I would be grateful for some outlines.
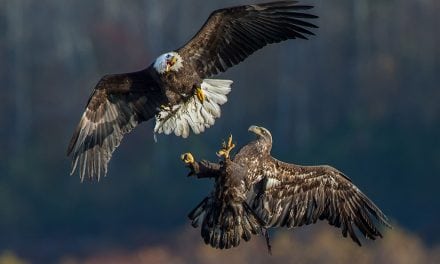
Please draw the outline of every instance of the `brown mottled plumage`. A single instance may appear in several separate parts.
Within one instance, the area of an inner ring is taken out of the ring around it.
[[[124,134],[129,132],[140,123],[156,116],[155,132],[169,134],[174,132],[178,136],[187,137],[190,129],[197,134],[214,124],[214,119],[220,116],[220,105],[226,102],[232,81],[206,79],[242,61],[257,50],[268,44],[296,38],[306,39],[306,35],[314,34],[305,28],[316,28],[316,26],[303,20],[316,18],[316,16],[301,12],[313,7],[301,5],[296,1],[281,1],[275,2],[226,8],[214,11],[197,34],[185,45],[178,50],[163,54],[151,65],[142,71],[124,74],[106,75],[98,83],[88,102],[85,112],[70,142],[67,153],[72,156],[72,174],[77,167],[81,178],[98,179],[107,172],[107,166],[113,152],[120,143]],[[196,92],[201,102],[192,100]]]
[[[242,238],[246,241],[250,240],[252,234],[257,235],[266,235],[266,230],[264,227],[264,222],[253,211],[246,202],[246,187],[243,180],[246,176],[246,170],[238,164],[226,159],[221,165],[209,163],[205,161],[195,164],[198,178],[211,177],[215,178],[215,186],[214,191],[210,196],[205,198],[194,210],[189,213],[189,217],[192,221],[193,228],[201,225],[201,234],[205,242],[216,248],[225,249],[238,246]]]
[[[265,228],[278,227],[292,228],[315,223],[319,220],[327,220],[329,224],[342,229],[343,237],[349,235],[354,242],[361,246],[355,228],[365,237],[373,240],[382,236],[377,226],[377,222],[389,227],[388,219],[374,203],[353,184],[349,178],[335,168],[326,165],[320,166],[304,166],[285,163],[277,160],[270,155],[272,144],[272,136],[266,128],[252,126],[248,129],[257,135],[257,139],[244,146],[233,159],[228,158],[218,164],[206,161],[200,162],[184,159],[193,174],[200,178],[215,177],[215,187],[213,193],[191,212],[189,216],[194,226],[202,225],[202,236],[206,243],[216,248],[225,248],[237,246],[242,238],[247,242],[250,238],[250,234],[264,234]],[[248,232],[252,230],[259,231],[255,226],[249,227],[246,220],[249,216],[254,216],[261,224],[261,232]],[[239,212],[224,216],[222,208],[227,208],[232,212]],[[250,209],[243,214],[243,208]],[[226,231],[233,229],[233,233]]]

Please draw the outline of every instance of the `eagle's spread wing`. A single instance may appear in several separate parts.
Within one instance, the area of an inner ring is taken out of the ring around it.
[[[329,224],[341,228],[344,238],[348,234],[357,244],[361,245],[353,227],[356,226],[365,237],[373,240],[382,236],[374,223],[374,218],[386,226],[390,226],[386,217],[376,205],[353,184],[344,174],[329,166],[300,166],[284,163],[272,158],[264,162],[264,179],[254,185],[255,195],[251,203],[253,208],[270,227],[285,226],[289,228],[316,223],[317,220],[328,220]]]
[[[224,71],[228,68],[242,61],[254,52],[268,44],[275,43],[285,40],[298,38],[307,39],[305,35],[312,35],[314,34],[305,28],[316,28],[316,26],[303,20],[306,19],[316,18],[316,16],[301,12],[311,8],[313,6],[299,5],[297,1],[281,1],[262,4],[241,6],[236,7],[221,9],[214,11],[197,34],[184,46],[178,50],[178,53],[189,60],[194,66],[198,74],[202,79]]]
[[[82,181],[86,176],[90,179],[99,179],[101,175],[105,175],[107,171],[107,166],[113,152],[120,143],[124,134],[129,132],[141,122],[149,119],[154,116],[157,111],[158,106],[163,103],[164,99],[160,88],[152,78],[147,70],[124,74],[107,75],[102,78],[96,86],[87,104],[86,109],[71,139],[67,152],[68,155],[72,154],[72,175],[78,167],[78,170]]]

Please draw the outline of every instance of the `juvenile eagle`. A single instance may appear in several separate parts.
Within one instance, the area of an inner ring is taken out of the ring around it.
[[[129,132],[140,123],[155,117],[156,122],[154,132],[169,134],[174,133],[185,138],[189,135],[190,129],[197,134],[214,124],[215,119],[220,117],[220,106],[227,101],[226,95],[231,91],[232,80],[207,79],[212,76],[224,71],[242,61],[257,50],[269,44],[297,38],[306,39],[306,35],[314,34],[305,28],[315,28],[316,26],[303,20],[316,18],[316,16],[301,12],[313,6],[301,5],[296,1],[280,1],[255,5],[238,6],[214,11],[196,35],[181,48],[161,55],[147,68],[137,72],[107,75],[101,78],[90,97],[85,110],[69,144],[67,154],[72,156],[72,175],[78,167],[82,181],[86,176],[92,180],[106,174],[107,166],[113,152],[120,143],[124,134]]]
[[[329,224],[342,229],[342,233],[345,238],[348,234],[360,247],[361,243],[356,235],[355,226],[366,238],[374,240],[382,236],[377,226],[377,222],[389,227],[388,219],[374,203],[354,185],[348,177],[333,167],[327,166],[307,166],[285,163],[274,158],[270,154],[272,143],[272,137],[270,132],[263,127],[251,126],[249,130],[257,135],[257,139],[244,146],[232,160],[229,155],[230,150],[235,146],[232,142],[232,135],[217,154],[225,159],[219,163],[213,163],[206,161],[197,162],[191,153],[183,154],[181,158],[191,170],[190,175],[194,175],[200,178],[215,178],[215,190],[199,204],[189,215],[194,227],[201,226],[201,234],[205,242],[215,248],[225,249],[238,246],[241,239],[248,241],[252,234],[266,235],[268,246],[270,250],[266,228],[277,227],[285,227],[290,228],[313,224],[320,220],[327,220]]]

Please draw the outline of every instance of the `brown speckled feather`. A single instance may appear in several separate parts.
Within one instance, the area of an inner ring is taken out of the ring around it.
[[[375,204],[354,185],[348,177],[333,167],[325,165],[317,166],[304,166],[282,162],[272,157],[270,153],[272,146],[272,135],[266,128],[256,127],[257,139],[243,147],[233,160],[247,169],[246,180],[249,189],[248,202],[265,223],[267,227],[286,227],[290,228],[315,223],[319,220],[327,220],[331,226],[342,227],[343,237],[349,235],[359,246],[361,244],[353,228],[356,227],[365,237],[373,240],[382,236],[375,224],[375,220],[389,227],[388,219]]]
[[[319,220],[327,220],[330,225],[342,228],[343,236],[349,235],[357,245],[361,244],[354,230],[355,226],[365,237],[373,240],[377,237],[383,237],[373,222],[376,220],[389,227],[387,218],[375,204],[365,195],[343,174],[331,166],[303,166],[281,162],[273,158],[263,160],[261,186],[250,203],[252,207],[262,219],[266,222],[268,227],[286,227],[291,228],[315,223]]]
[[[304,166],[286,163],[273,158],[270,154],[272,146],[272,136],[266,128],[252,126],[250,130],[257,134],[257,139],[244,146],[232,160],[228,160],[226,165],[220,166],[208,162],[211,172],[203,175],[222,175],[213,176],[216,180],[214,191],[209,197],[190,214],[193,225],[208,215],[212,218],[209,223],[202,228],[202,235],[207,243],[214,247],[220,247],[216,240],[211,241],[211,234],[217,232],[224,235],[224,230],[232,228],[234,221],[227,220],[212,212],[217,212],[223,208],[232,208],[237,205],[236,201],[240,201],[240,206],[249,205],[249,210],[262,224],[262,231],[256,234],[263,234],[266,228],[279,227],[292,228],[315,223],[319,220],[327,220],[329,224],[342,229],[343,237],[349,235],[353,241],[360,246],[360,241],[356,233],[356,228],[366,238],[373,240],[383,235],[379,232],[378,222],[390,228],[387,218],[375,204],[353,184],[351,180],[341,172],[334,168],[326,165],[316,166]],[[227,245],[236,246],[238,241]],[[243,221],[234,220],[239,224]],[[200,171],[194,171],[196,175]]]
[[[215,179],[215,187],[211,195],[207,197],[194,209],[188,215],[193,227],[201,226],[201,235],[206,243],[215,248],[226,249],[238,246],[241,240],[249,241],[252,235],[264,235],[266,231],[264,227],[265,223],[252,210],[246,201],[246,187],[243,180],[246,176],[246,169],[230,160],[223,161],[220,167],[214,163],[210,163],[205,161],[192,163],[192,169],[198,178],[202,178],[211,177]]]

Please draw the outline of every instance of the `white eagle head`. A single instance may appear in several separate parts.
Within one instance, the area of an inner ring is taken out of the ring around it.
[[[153,65],[153,66],[158,73],[161,74],[169,73],[170,71],[174,71],[176,72],[181,68],[183,67],[183,61],[181,56],[176,52],[169,52],[159,56],[155,61]]]
[[[272,145],[272,136],[269,130],[263,127],[253,125],[249,127],[248,131],[255,133],[257,137],[257,141],[262,143],[262,149],[260,149],[264,152],[270,152]]]

